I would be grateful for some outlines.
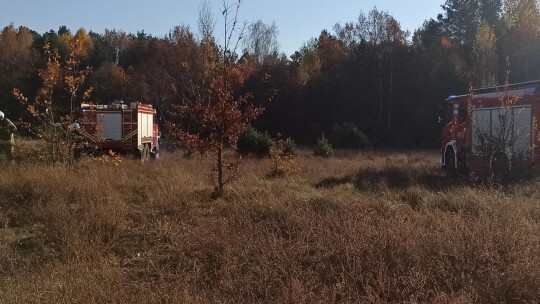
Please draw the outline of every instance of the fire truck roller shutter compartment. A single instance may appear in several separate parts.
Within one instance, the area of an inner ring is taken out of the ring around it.
[[[121,113],[103,113],[98,115],[97,122],[100,126],[103,133],[103,138],[106,140],[122,140],[122,118]]]
[[[479,149],[480,145],[480,135],[485,137],[494,136],[500,132],[504,132],[516,137],[508,140],[513,143],[512,152],[515,157],[522,159],[529,158],[532,151],[530,151],[531,139],[531,131],[532,119],[530,106],[516,106],[508,109],[502,108],[481,108],[472,110],[472,150],[473,154],[478,155],[482,153]],[[505,128],[514,128],[511,130],[502,130]]]
[[[138,115],[138,121],[140,122],[138,125],[138,146],[141,147],[143,143],[148,142],[150,142],[150,140],[145,140],[143,141],[144,138],[152,138],[153,136],[153,114],[143,113],[139,112]]]
[[[522,159],[527,159],[531,157],[532,149],[530,149],[531,145],[531,131],[532,123],[531,106],[522,106],[518,107],[512,107],[514,118],[514,128],[513,133],[516,137],[513,149],[513,153],[515,158]]]
[[[472,109],[472,150],[473,154],[478,155],[482,153],[479,151],[480,143],[480,136],[491,136],[491,109]]]

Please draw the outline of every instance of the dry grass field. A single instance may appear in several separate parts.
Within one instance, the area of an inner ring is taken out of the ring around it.
[[[255,159],[246,160],[241,167],[243,177],[227,187],[225,197],[211,200],[212,185],[209,176],[209,160],[196,157],[187,160],[176,154],[163,155],[160,161],[142,164],[135,160],[125,160],[117,165],[107,162],[87,161],[70,171],[30,162],[1,168],[0,178],[0,303],[536,303],[540,302],[540,180],[534,179],[499,188],[474,187],[467,179],[449,181],[440,173],[437,152],[400,153],[394,152],[340,153],[332,159],[317,158],[302,150],[297,160],[302,170],[297,177],[268,178],[268,162]]]

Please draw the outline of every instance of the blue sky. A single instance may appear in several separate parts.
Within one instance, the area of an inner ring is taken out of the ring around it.
[[[96,32],[103,33],[106,28],[121,30],[133,33],[143,30],[147,33],[162,38],[176,25],[185,24],[190,25],[193,31],[197,30],[196,24],[198,11],[202,0],[86,0],[82,1],[78,0],[1,0],[0,23],[2,27],[12,22],[17,26],[24,25],[41,33],[52,29],[57,30],[60,25],[65,25],[73,31],[81,27]],[[401,23],[402,27],[411,31],[421,26],[424,20],[435,17],[442,12],[441,6],[445,0],[338,0],[330,1],[308,0],[244,0],[239,15],[241,20],[252,22],[260,19],[267,24],[276,23],[279,33],[280,50],[290,55],[312,37],[317,37],[323,29],[331,30],[334,24],[355,20],[361,10],[367,12],[376,6],[380,10],[386,10]],[[210,0],[217,19],[216,34],[218,36],[222,26],[219,11],[222,6],[222,0]]]

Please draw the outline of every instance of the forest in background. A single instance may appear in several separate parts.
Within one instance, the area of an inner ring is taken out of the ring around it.
[[[466,93],[470,82],[475,87],[491,86],[504,83],[508,70],[511,82],[521,82],[540,78],[540,14],[537,0],[446,0],[439,15],[424,22],[423,26],[411,33],[401,28],[399,21],[383,10],[375,8],[367,13],[360,12],[356,20],[322,30],[319,37],[309,39],[302,47],[289,57],[279,52],[277,26],[258,21],[248,24],[240,47],[234,55],[235,71],[245,74],[236,90],[238,94],[252,93],[254,103],[265,108],[264,113],[252,124],[259,130],[291,137],[299,143],[312,144],[322,133],[329,134],[334,125],[347,122],[356,124],[376,147],[412,148],[436,147],[439,139],[439,105],[448,95]],[[7,25],[0,33],[0,108],[13,121],[24,120],[30,115],[13,95],[13,89],[18,88],[32,97],[42,85],[38,73],[48,62],[42,48],[47,44],[59,50],[60,58],[68,57],[68,42],[74,38],[83,40],[87,53],[82,63],[93,70],[84,86],[93,88],[91,100],[96,103],[109,103],[115,100],[136,101],[153,104],[159,112],[161,124],[183,122],[171,113],[175,106],[194,96],[193,84],[203,80],[222,49],[214,35],[215,20],[210,8],[202,6],[197,30],[184,25],[175,26],[165,37],[156,37],[140,32],[134,34],[113,30],[97,33],[80,29],[74,33],[65,26],[40,34],[24,26]],[[61,107],[69,107],[69,93],[58,90],[55,97]]]

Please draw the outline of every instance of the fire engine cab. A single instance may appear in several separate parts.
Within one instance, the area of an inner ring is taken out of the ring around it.
[[[441,158],[442,166],[445,171],[453,173],[461,169],[470,171],[483,172],[492,165],[494,157],[489,158],[486,152],[490,145],[497,144],[496,139],[501,138],[500,142],[504,142],[503,153],[498,158],[510,163],[512,167],[529,167],[540,162],[539,135],[537,125],[537,120],[540,116],[540,80],[529,82],[474,90],[472,94],[448,97],[443,104],[443,125],[441,137]]]
[[[139,102],[133,102],[128,105],[121,101],[116,101],[110,104],[106,105],[81,104],[80,114],[78,121],[80,128],[78,132],[85,138],[89,146],[102,151],[107,151],[111,150],[119,153],[140,155],[141,159],[145,161],[151,157],[158,158],[159,154],[160,134],[156,117],[156,111],[151,104],[143,104]]]

